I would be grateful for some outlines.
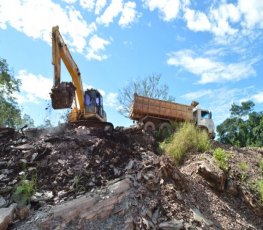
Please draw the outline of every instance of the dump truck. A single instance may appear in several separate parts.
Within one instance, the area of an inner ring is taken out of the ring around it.
[[[137,95],[139,94],[134,94],[134,98],[132,106],[130,112],[130,118],[138,123],[137,124],[146,131],[149,132],[166,129],[171,130],[173,123],[178,124],[185,122],[191,122],[201,129],[207,131],[207,132],[211,138],[215,138],[214,123],[212,118],[212,114],[210,111],[198,108],[198,102],[194,101],[189,105],[182,104],[169,101],[161,100]]]

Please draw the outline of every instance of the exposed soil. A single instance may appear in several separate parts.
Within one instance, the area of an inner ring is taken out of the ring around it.
[[[142,133],[120,128],[110,132],[82,127],[69,128],[63,127],[58,127],[51,130],[30,129],[21,133],[6,133],[0,136],[0,202],[0,209],[7,207],[16,202],[16,214],[7,229],[137,229],[263,229],[263,208],[255,188],[256,181],[263,178],[262,172],[259,166],[259,161],[263,159],[263,149],[257,149],[247,148],[239,149],[213,142],[214,148],[220,147],[231,154],[230,163],[230,168],[226,173],[219,169],[212,157],[212,153],[189,153],[183,165],[179,167],[167,156],[161,156],[158,152],[158,145],[153,137]],[[65,203],[77,201],[84,195],[90,198],[95,197],[100,205],[108,200],[115,204],[101,215],[102,207],[98,206],[85,213],[85,218],[80,215],[76,218],[54,222],[51,228],[49,214]],[[12,196],[22,178],[36,182],[36,192],[29,202],[24,200],[19,196]],[[200,171],[202,167],[206,169],[215,168],[214,174],[217,178],[207,179]],[[120,192],[116,198],[111,190],[122,184],[128,184],[128,189]],[[26,210],[22,215],[18,214],[22,210]],[[96,214],[91,219],[91,212]],[[212,183],[214,179],[220,182]]]

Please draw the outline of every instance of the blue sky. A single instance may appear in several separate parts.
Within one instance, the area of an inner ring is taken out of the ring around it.
[[[29,114],[34,120],[36,125],[42,124],[46,117],[56,121],[64,111],[59,112],[49,109],[45,109],[50,102],[49,93],[53,83],[53,66],[51,62],[51,32],[52,26],[58,25],[63,38],[70,48],[71,53],[81,72],[84,87],[93,87],[99,89],[104,97],[104,104],[108,119],[115,126],[125,126],[132,124],[130,120],[121,116],[117,111],[119,106],[117,99],[119,91],[131,81],[153,74],[162,74],[161,83],[169,85],[169,95],[174,96],[177,102],[190,104],[193,99],[199,101],[200,107],[212,110],[216,126],[221,123],[229,114],[229,110],[232,103],[239,103],[245,100],[254,100],[256,111],[263,111],[263,1],[259,0],[216,1],[166,0],[143,0],[139,1],[111,0],[0,0],[0,57],[6,59],[15,77],[21,79],[21,92],[17,96],[18,101],[24,113]],[[65,68],[61,71],[63,81],[71,81],[70,77]]]

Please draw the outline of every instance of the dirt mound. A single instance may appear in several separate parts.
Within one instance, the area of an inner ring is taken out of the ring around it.
[[[9,224],[9,229],[153,229],[261,229],[263,225],[263,218],[258,215],[260,211],[252,207],[249,202],[245,201],[241,193],[247,191],[240,184],[236,184],[236,192],[231,193],[225,186],[229,178],[241,178],[238,169],[234,167],[234,161],[250,160],[254,165],[262,155],[261,150],[244,149],[240,150],[230,150],[233,152],[238,151],[237,156],[230,158],[233,162],[229,175],[216,173],[214,181],[218,180],[218,184],[223,183],[221,190],[211,184],[198,170],[208,170],[211,161],[211,153],[200,155],[192,154],[182,168],[178,168],[169,157],[159,155],[156,142],[152,137],[142,133],[135,133],[125,129],[116,129],[110,132],[82,127],[71,128],[61,127],[50,130],[44,130],[34,129],[0,138],[0,210],[6,209],[12,217]],[[24,199],[24,194],[14,195],[21,180],[32,182],[36,185],[34,195],[28,200]],[[253,170],[253,177],[258,178],[257,171]],[[248,155],[252,156],[256,152],[254,161]],[[10,209],[14,200],[16,204]]]

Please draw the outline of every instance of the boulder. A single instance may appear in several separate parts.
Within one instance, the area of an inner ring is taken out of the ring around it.
[[[14,218],[14,213],[15,209],[12,205],[11,207],[5,208],[0,208],[0,229],[2,230],[6,230],[9,224],[12,223],[12,222]]]
[[[220,169],[213,164],[209,162],[202,162],[199,166],[197,170],[198,174],[202,176],[209,184],[212,187],[218,191],[224,191],[227,177],[225,173]]]
[[[41,229],[54,229],[67,226],[68,223],[73,221],[80,220],[89,221],[96,220],[104,220],[109,217],[112,213],[115,206],[122,201],[123,198],[129,194],[130,183],[130,179],[124,179],[111,185],[109,185],[106,192],[94,194],[88,194],[75,199],[56,206],[50,211],[49,217],[40,223]]]

